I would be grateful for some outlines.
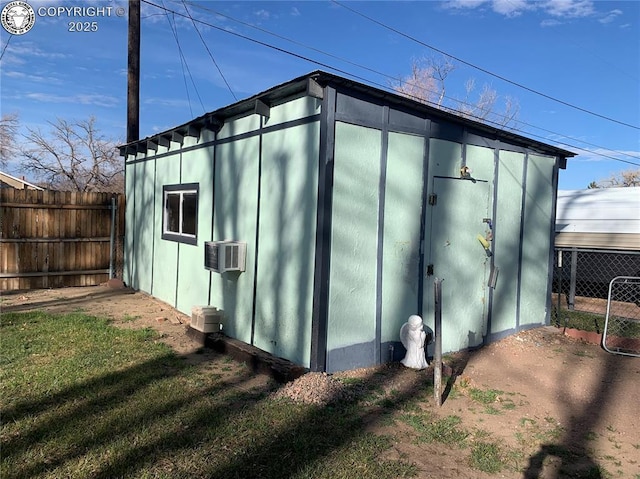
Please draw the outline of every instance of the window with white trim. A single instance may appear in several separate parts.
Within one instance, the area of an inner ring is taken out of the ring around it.
[[[163,229],[162,238],[167,240],[176,241],[189,244],[197,244],[198,193],[199,189],[198,183],[189,183],[191,184],[169,185],[164,185],[163,190]]]

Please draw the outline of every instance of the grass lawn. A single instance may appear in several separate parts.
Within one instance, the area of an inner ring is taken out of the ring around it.
[[[592,313],[583,311],[577,311],[561,310],[559,317],[554,306],[551,316],[557,318],[554,324],[558,327],[563,327],[572,328],[585,331],[591,331],[601,334],[603,333],[606,319],[605,315]],[[637,314],[635,319],[624,320],[615,316],[615,324],[613,329],[613,333],[628,338],[640,338],[640,321],[637,321]]]
[[[79,313],[56,315],[36,312],[2,314],[0,329],[0,478],[5,479],[30,478],[169,478],[386,479],[419,476],[421,470],[439,466],[460,472],[460,477],[521,477],[543,445],[548,454],[581,469],[582,476],[571,473],[568,477],[610,477],[598,463],[581,461],[584,449],[573,450],[562,442],[564,427],[552,417],[531,417],[525,395],[468,383],[465,377],[452,386],[447,401],[452,405],[446,414],[432,406],[433,384],[422,375],[406,374],[406,368],[392,369],[339,379],[348,393],[340,402],[324,406],[297,403],[271,394],[280,386],[255,375],[250,369],[222,355],[211,355],[201,362],[175,354],[152,329],[119,329],[106,320]],[[605,437],[593,431],[594,439]],[[634,453],[640,445],[633,443]]]
[[[374,478],[411,477],[417,474],[416,467],[406,462],[381,460],[381,454],[391,446],[391,437],[370,434],[363,431],[362,409],[353,402],[322,408],[269,397],[272,387],[257,389],[245,386],[253,375],[248,369],[236,363],[237,373],[225,375],[214,373],[203,366],[190,364],[159,341],[154,331],[117,329],[104,320],[82,314],[54,315],[36,313],[2,314],[0,344],[1,452],[0,475],[3,479],[22,478],[114,478],[118,477],[165,478]]]

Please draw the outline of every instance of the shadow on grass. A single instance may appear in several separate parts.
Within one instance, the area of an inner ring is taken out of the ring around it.
[[[589,394],[589,400],[582,403],[574,401],[564,390],[565,380],[573,373],[569,362],[555,380],[558,391],[553,396],[560,402],[565,412],[561,420],[564,433],[555,441],[550,441],[540,445],[537,451],[529,456],[523,471],[523,479],[565,478],[603,479],[610,476],[593,455],[589,433],[602,427],[602,419],[617,393],[616,389],[624,380],[624,368],[620,368],[620,362],[632,359],[600,352],[604,360],[598,362],[598,368],[592,371],[593,376],[598,378],[596,389]],[[468,351],[455,354],[448,361],[453,371],[447,382],[444,395],[445,400],[452,390],[458,377],[462,375],[475,351]],[[532,371],[530,378],[535,381],[537,374],[545,375],[545,371]]]
[[[443,373],[447,378],[443,394],[442,401],[443,405],[451,393],[458,377],[462,375],[473,353],[473,350],[466,350],[451,356],[444,364]]]
[[[555,443],[543,444],[537,453],[529,458],[529,462],[524,475],[524,479],[536,479],[550,476],[545,470],[545,463],[555,462],[556,477],[575,477],[593,479],[602,479],[609,476],[595,459],[590,452],[589,436],[588,432],[596,430],[601,424],[602,418],[616,392],[616,388],[623,380],[620,373],[623,369],[619,367],[619,362],[628,359],[608,353],[600,364],[598,370],[594,370],[592,374],[599,378],[597,389],[590,394],[590,398],[582,407],[563,395],[562,390],[564,378],[559,376],[556,381],[559,390],[556,396],[561,400],[566,411],[566,417],[563,421],[565,428],[565,433],[561,439]],[[570,366],[567,366],[566,374],[571,374]]]
[[[294,404],[266,398],[275,389],[274,384],[263,380],[256,389],[255,376],[246,368],[218,377],[213,370],[187,364],[186,357],[164,354],[152,359],[74,385],[52,395],[42,395],[12,404],[2,412],[4,424],[20,423],[20,428],[7,428],[2,437],[3,478],[79,476],[97,478],[130,477],[147,474],[174,477],[274,478],[315,477],[321,472],[326,478],[328,464],[317,465],[325,458],[371,448],[376,452],[369,452],[371,463],[379,462],[377,455],[384,449],[382,438],[368,437],[363,425],[389,407],[397,408],[426,391],[425,375],[416,373],[414,382],[394,394],[393,401],[382,406],[362,402],[367,393],[380,386],[381,380],[377,373],[345,386],[347,399],[324,407]],[[400,369],[389,368],[382,381],[392,381]],[[359,474],[356,458],[352,477],[371,477],[370,472]],[[227,368],[238,367],[228,363]]]
[[[30,311],[42,309],[42,310],[55,311],[56,307],[60,306],[68,310],[70,306],[75,306],[78,308],[85,308],[90,309],[95,307],[95,301],[100,299],[111,298],[116,298],[120,296],[135,294],[134,290],[128,288],[120,289],[113,289],[101,286],[88,286],[84,294],[72,297],[65,297],[65,288],[55,289],[56,298],[40,301],[28,301],[20,304],[8,305],[2,305],[2,313],[14,313]],[[11,291],[3,291],[0,297],[9,297],[23,294],[27,299],[31,290],[13,290]]]

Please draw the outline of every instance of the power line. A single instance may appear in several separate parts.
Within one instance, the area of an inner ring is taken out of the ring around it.
[[[251,42],[262,46],[294,57],[340,73],[365,82],[375,84],[379,86],[387,87],[371,81],[365,78],[330,65],[281,48],[232,31],[230,31],[207,22],[201,20],[193,19],[197,22],[222,32]],[[154,3],[148,0],[141,0],[142,2],[152,6],[183,17],[189,18],[185,15]]]
[[[183,77],[185,85],[185,89],[190,111],[192,117],[193,115],[189,91],[185,73],[185,66],[187,71],[195,90],[197,96],[200,102],[203,112],[207,112],[200,96],[196,85],[188,65],[188,63],[183,53],[179,40],[177,32],[177,28],[175,25],[175,19],[173,25],[169,16],[169,10],[165,10],[165,14],[175,39],[181,60],[181,64],[183,72]],[[174,15],[177,12],[170,12]]]
[[[220,27],[198,19],[192,20],[222,32],[262,46],[326,68],[330,70],[335,71],[347,76],[384,89],[388,90],[388,85],[384,85],[330,65],[284,49]],[[187,18],[185,15],[162,6],[155,4],[148,0],[142,0],[143,2],[155,7],[180,16]],[[498,123],[490,120],[478,118],[473,115],[466,115],[471,118],[497,128],[504,128]],[[625,163],[640,166],[640,163],[636,163],[606,155],[599,153],[594,153],[598,156]],[[515,128],[511,131],[521,133],[548,141],[545,137],[520,129]],[[562,142],[565,146],[593,154],[592,151],[581,147]],[[567,136],[531,125],[534,128],[540,129],[559,136],[567,137]],[[404,95],[410,98],[420,101],[424,103],[423,99],[418,98],[410,95]],[[592,145],[610,151],[614,151],[597,145]],[[436,104],[428,101],[433,107],[437,108]],[[571,139],[588,144],[580,139]],[[388,75],[381,74],[389,78],[393,78]]]
[[[184,0],[181,1],[184,6],[185,10],[190,18],[197,33],[200,39],[223,80],[234,99],[236,101],[238,100],[236,96],[221,70],[218,64],[214,58],[211,52],[203,38],[198,28],[194,19],[191,15]]]
[[[374,23],[397,34],[439,53],[477,70],[520,88],[553,101],[588,114],[594,116],[625,126],[635,129],[640,130],[639,126],[634,125],[620,121],[578,106],[551,96],[514,81],[454,56],[444,51],[432,46],[396,29],[385,24],[335,0],[330,0],[334,3]]]
[[[558,142],[566,147],[575,149],[604,158],[636,166],[640,166],[640,163],[636,163],[631,161],[618,158],[601,153],[597,153],[591,150],[561,141]],[[499,129],[503,129],[503,125],[497,122],[487,119],[479,119],[479,118],[469,114],[463,115],[484,123]],[[524,130],[516,128],[512,128],[511,131],[524,134],[530,137],[538,138],[545,142],[549,142],[549,139],[543,136]],[[625,153],[612,150],[596,145],[591,144],[582,140],[571,138],[571,139],[580,142],[616,153],[636,158]],[[559,135],[558,133],[525,123],[521,122],[532,127],[555,135]],[[419,102],[423,101],[419,98],[412,95],[402,94]],[[564,135],[560,135],[566,138],[570,138]]]
[[[9,36],[6,43],[5,44],[0,55],[0,62],[4,56],[5,52],[6,51],[10,41],[13,36],[13,34],[9,34]]]
[[[389,75],[366,66],[332,54],[284,36],[278,34],[255,25],[242,21],[218,11],[203,6],[194,2],[188,1],[186,2],[196,8],[212,13],[216,15],[230,20],[246,27],[265,33],[274,37],[302,47],[348,64],[397,81],[401,81],[401,79],[392,77]],[[431,90],[425,89],[427,91]]]
[[[313,51],[337,60],[371,72],[393,81],[403,82],[403,80],[391,76],[387,74],[363,65],[332,54],[260,27],[237,19],[221,12],[208,8],[196,3],[187,1],[191,6],[230,20],[246,27],[265,33],[274,37]],[[617,151],[573,137],[542,128],[520,120],[516,123],[532,128],[591,146],[635,159],[640,159],[640,158],[625,152]],[[415,84],[408,81],[405,83],[430,93],[438,93],[419,84]],[[469,106],[473,107],[473,105],[457,99],[446,96],[443,97],[449,100],[456,102],[460,105]],[[412,99],[428,103],[437,108],[442,109],[441,105],[428,101],[423,98],[412,97]],[[498,113],[494,114],[507,120],[507,117]],[[491,122],[498,126],[504,127],[504,125],[496,122]],[[446,108],[446,110],[455,111],[459,111],[454,108]],[[519,131],[528,133],[528,131],[514,129],[514,131]],[[609,158],[618,160],[613,157],[607,156]],[[592,151],[584,149],[582,151]],[[482,120],[486,122],[487,118]]]

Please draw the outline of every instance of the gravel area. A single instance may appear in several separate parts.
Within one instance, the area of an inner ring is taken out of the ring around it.
[[[288,398],[294,401],[309,404],[324,406],[333,403],[353,399],[355,395],[353,388],[349,388],[342,382],[327,373],[322,373],[310,372],[285,385],[272,395],[276,398]]]

